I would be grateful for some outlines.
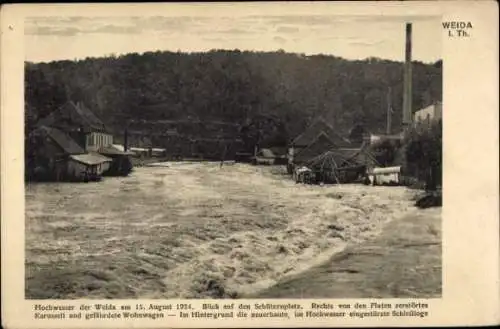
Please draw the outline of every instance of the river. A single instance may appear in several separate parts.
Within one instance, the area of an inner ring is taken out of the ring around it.
[[[243,164],[193,163],[176,162],[154,167],[137,167],[129,177],[110,177],[95,183],[46,183],[26,184],[26,298],[235,298],[273,285],[292,274],[301,272],[323,261],[350,244],[355,244],[377,236],[384,224],[400,217],[412,208],[411,191],[401,187],[374,187],[359,185],[325,186],[311,186],[296,184],[275,167],[260,167]]]

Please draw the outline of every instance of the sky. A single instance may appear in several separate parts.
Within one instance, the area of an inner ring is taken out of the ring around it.
[[[399,61],[404,61],[405,33],[405,22],[413,22],[413,59],[428,63],[441,59],[441,42],[442,32],[440,16],[340,16],[315,14],[311,15],[259,15],[235,16],[186,16],[88,17],[67,16],[53,17],[33,17],[25,19],[25,60],[32,62],[44,62],[66,59],[72,60],[130,53],[162,50],[191,52],[206,51],[213,49],[233,49],[263,51],[275,51],[281,49],[287,52],[299,53],[307,55],[320,54],[333,55],[349,59],[362,59],[373,57]]]

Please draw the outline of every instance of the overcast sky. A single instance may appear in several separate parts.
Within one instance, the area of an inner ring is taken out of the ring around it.
[[[309,54],[330,54],[350,59],[361,59],[372,57],[404,61],[405,22],[413,22],[413,59],[425,62],[433,62],[441,58],[441,22],[439,17],[364,16],[294,15],[276,16],[250,15],[241,17],[178,16],[170,17],[42,17],[25,19],[25,59],[34,62],[48,61],[64,59],[82,59],[88,57],[101,57],[107,55],[162,50],[194,52],[215,49],[231,49],[273,51],[280,49],[290,52]]]

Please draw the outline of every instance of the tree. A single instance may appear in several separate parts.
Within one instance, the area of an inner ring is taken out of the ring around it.
[[[419,178],[426,180],[428,189],[435,189],[437,186],[442,184],[442,122],[433,122],[430,126],[422,126],[411,129],[407,135],[404,142],[406,146],[406,156],[407,160],[416,171]]]

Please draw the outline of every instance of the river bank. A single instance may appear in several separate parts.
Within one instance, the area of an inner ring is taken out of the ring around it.
[[[321,265],[307,270],[295,276],[282,281],[270,288],[248,296],[248,298],[440,298],[442,293],[442,255],[441,208],[432,208],[424,210],[416,210],[401,218],[388,223],[379,236],[364,243],[349,246],[343,251],[335,255]]]

